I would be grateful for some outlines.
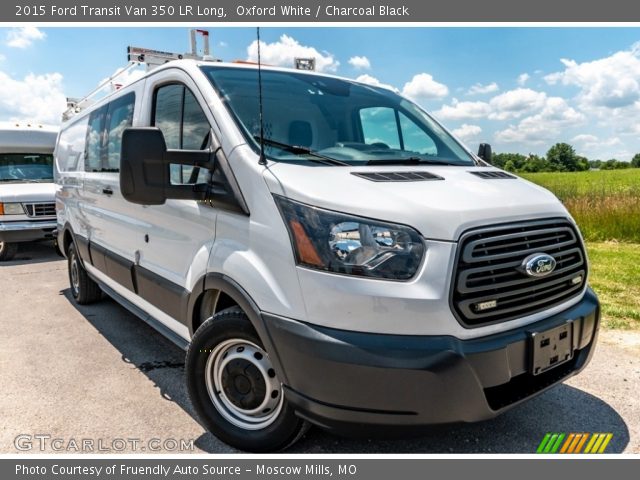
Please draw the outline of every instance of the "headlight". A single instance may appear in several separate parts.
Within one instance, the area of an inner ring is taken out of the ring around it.
[[[23,206],[19,203],[0,203],[0,215],[19,215],[24,214]]]
[[[289,232],[298,264],[306,267],[344,274],[399,280],[407,280],[414,276],[420,265],[424,254],[424,244],[418,232],[406,226],[384,223],[368,219],[316,208],[292,201],[279,196],[274,196]]]

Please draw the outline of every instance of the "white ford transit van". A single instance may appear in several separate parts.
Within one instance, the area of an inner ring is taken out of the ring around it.
[[[165,64],[78,114],[63,125],[55,155],[58,242],[68,259],[71,292],[78,303],[88,304],[106,293],[186,349],[186,383],[193,406],[204,426],[228,444],[250,451],[278,450],[293,443],[310,423],[338,433],[357,434],[488,419],[583,370],[594,351],[600,317],[598,300],[587,284],[588,265],[582,238],[572,218],[553,194],[531,183],[489,165],[490,147],[485,146],[477,157],[417,105],[389,90],[312,72],[263,67],[261,73],[263,115],[260,111],[259,69],[253,65],[177,60]]]
[[[57,128],[30,124],[0,123],[0,261],[10,260],[15,255],[19,243],[53,238],[53,232],[56,226],[55,198],[55,185],[53,181],[53,152],[56,144]]]

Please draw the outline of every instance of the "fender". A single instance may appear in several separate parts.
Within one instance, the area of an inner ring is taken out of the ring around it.
[[[233,299],[241,309],[245,312],[269,354],[277,374],[282,379],[283,383],[287,384],[287,378],[278,354],[277,349],[265,325],[262,314],[257,305],[246,291],[234,280],[223,274],[214,272],[210,272],[196,282],[196,287],[202,285],[202,290],[198,293],[194,287],[189,299],[189,308],[188,325],[191,336],[193,333],[193,314],[195,305],[201,293],[210,290],[217,290],[223,292]]]
[[[64,242],[67,234],[71,235],[71,240],[76,246],[82,266],[84,267],[85,262],[92,265],[89,247],[89,240],[80,235],[76,235],[68,221],[62,230],[58,232],[57,240],[64,257],[67,257],[69,242]]]

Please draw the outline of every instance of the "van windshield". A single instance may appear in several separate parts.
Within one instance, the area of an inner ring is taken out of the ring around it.
[[[448,165],[474,165],[474,160],[466,150],[420,108],[389,89],[365,85],[352,81],[293,71],[276,71],[262,69],[263,119],[266,156],[273,160],[297,162],[315,160],[319,158],[332,159],[351,165],[430,163]],[[257,150],[260,131],[258,97],[258,69],[207,66],[202,69],[233,116],[251,146]]]
[[[32,182],[49,182],[53,180],[53,155],[49,154],[11,153],[7,154],[0,154],[0,182],[13,182],[17,183]]]

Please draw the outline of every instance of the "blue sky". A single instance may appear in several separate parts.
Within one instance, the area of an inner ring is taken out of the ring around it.
[[[421,104],[474,149],[480,141],[491,142],[495,150],[543,154],[554,142],[567,141],[588,158],[617,158],[627,160],[640,150],[640,28],[338,28],[314,27],[310,28],[265,28],[261,29],[264,63],[289,65],[293,56],[316,56],[320,70],[344,76],[392,86]],[[126,46],[131,45],[180,52],[188,50],[188,28],[100,28],[29,28],[25,29],[0,29],[0,83],[6,87],[0,93],[0,120],[35,120],[50,123],[57,122],[66,96],[81,96],[126,63]],[[252,58],[255,54],[255,29],[236,27],[210,28],[214,56],[227,60]]]

